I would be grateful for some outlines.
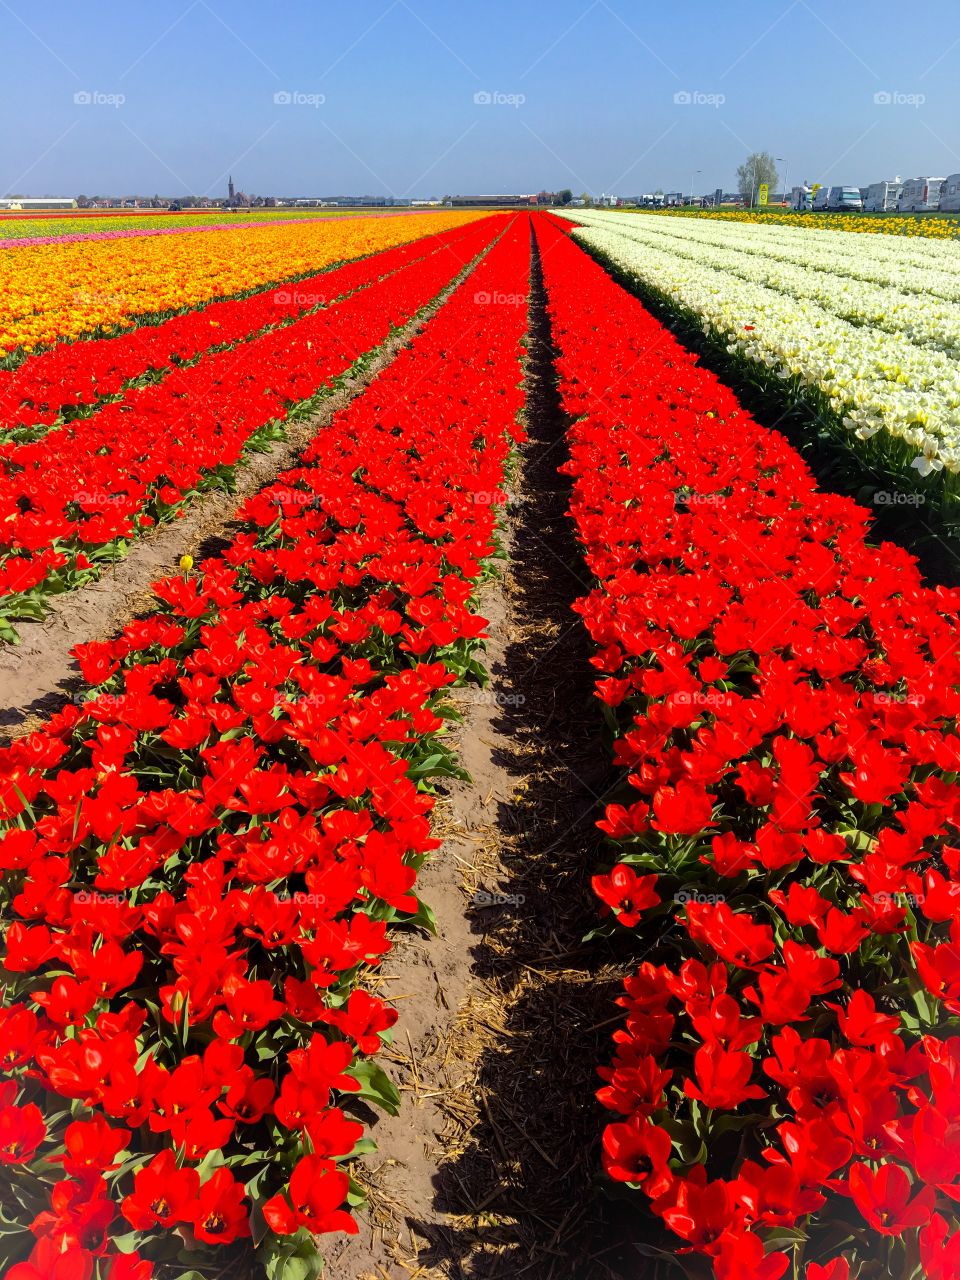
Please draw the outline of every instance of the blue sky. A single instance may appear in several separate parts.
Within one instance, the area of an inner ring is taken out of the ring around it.
[[[417,196],[569,188],[630,194],[652,190],[733,188],[736,166],[752,148],[785,158],[788,179],[860,184],[890,176],[960,172],[959,93],[960,21],[956,0],[845,0],[742,0],[639,3],[635,0],[485,0],[355,0],[335,5],[328,0],[171,0],[165,3],[0,0],[4,72],[0,89],[5,125],[0,161],[0,190],[32,194],[224,193],[228,171],[248,193],[313,195],[351,192]]]

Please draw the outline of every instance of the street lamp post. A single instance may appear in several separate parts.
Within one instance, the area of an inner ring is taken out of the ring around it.
[[[788,183],[787,179],[788,167],[788,162],[785,158],[777,157],[776,159],[778,163],[782,163],[785,165],[783,190],[784,194],[784,201],[786,201],[788,190]]]
[[[693,201],[694,185],[696,176],[702,172],[702,169],[697,169],[692,173],[690,188],[690,202],[692,207]]]

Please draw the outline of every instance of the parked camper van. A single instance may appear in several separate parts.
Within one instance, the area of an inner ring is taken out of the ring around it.
[[[814,199],[812,189],[806,186],[796,186],[792,189],[790,201],[790,206],[794,211],[803,212],[812,210],[814,206]]]
[[[871,212],[887,212],[896,210],[903,187],[902,181],[898,175],[896,178],[870,184],[864,203],[864,211]]]
[[[815,192],[813,203],[813,209],[816,211],[826,211],[828,207],[830,192],[830,188],[822,185],[819,190]]]
[[[939,207],[940,211],[960,211],[960,173],[954,173],[946,178],[941,189]]]
[[[832,186],[829,191],[827,208],[831,211],[862,211],[863,205],[859,187],[847,186]]]
[[[918,212],[935,210],[939,208],[941,189],[945,183],[945,178],[923,176],[905,181],[898,204],[899,212]]]

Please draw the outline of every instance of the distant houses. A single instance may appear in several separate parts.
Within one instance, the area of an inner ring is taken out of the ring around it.
[[[444,202],[451,207],[479,207],[492,208],[513,207],[527,205],[537,205],[539,201],[537,194],[483,194],[479,195],[458,195],[450,197]]]

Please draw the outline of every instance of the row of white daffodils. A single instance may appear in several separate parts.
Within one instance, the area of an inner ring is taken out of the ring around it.
[[[700,319],[706,332],[724,337],[729,351],[752,359],[784,378],[794,377],[823,393],[850,431],[863,441],[884,431],[916,453],[911,465],[923,475],[943,469],[960,474],[960,244],[773,226],[577,210],[570,218],[585,224],[575,237]]]

